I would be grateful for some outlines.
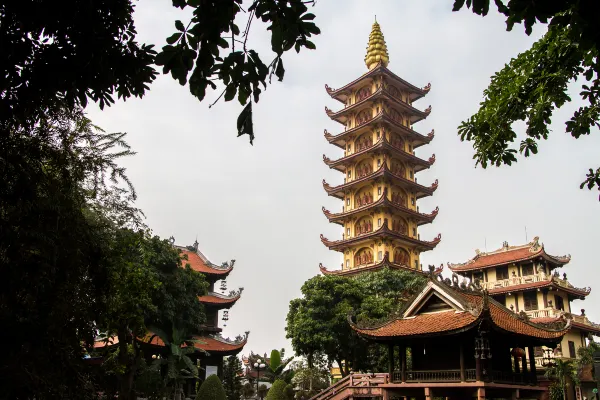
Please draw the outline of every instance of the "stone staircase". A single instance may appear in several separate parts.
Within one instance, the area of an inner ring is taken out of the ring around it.
[[[389,377],[387,373],[363,374],[354,373],[347,376],[311,398],[310,400],[344,400],[349,399],[378,397],[382,396],[382,389],[377,386],[382,384],[389,383]]]

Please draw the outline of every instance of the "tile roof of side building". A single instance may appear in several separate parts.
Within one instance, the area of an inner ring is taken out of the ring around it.
[[[182,258],[182,266],[189,264],[191,269],[207,275],[220,276],[225,276],[229,274],[233,268],[235,261],[234,259],[229,263],[224,263],[223,265],[219,266],[212,263],[199,251],[193,251],[183,247],[178,246],[182,256],[187,256],[187,260]]]
[[[455,334],[475,327],[483,318],[487,318],[498,330],[514,334],[532,337],[539,339],[553,342],[559,339],[567,332],[571,325],[571,320],[564,321],[560,329],[553,329],[541,324],[534,323],[522,318],[491,298],[486,292],[469,291],[452,287],[430,278],[429,284],[413,300],[408,302],[407,306],[398,318],[392,319],[373,327],[362,327],[352,322],[352,328],[365,337],[375,338],[414,337],[434,336],[446,334]],[[429,293],[438,292],[454,305],[452,309],[445,311],[433,313],[413,313]]]
[[[517,262],[532,260],[540,257],[557,266],[561,266],[570,262],[571,255],[561,256],[554,256],[545,252],[544,245],[539,243],[539,237],[535,237],[532,242],[524,245],[516,246],[510,246],[505,242],[502,248],[489,252],[481,252],[476,249],[476,256],[467,262],[454,264],[448,262],[448,267],[454,272],[460,272],[476,270],[506,265]]]

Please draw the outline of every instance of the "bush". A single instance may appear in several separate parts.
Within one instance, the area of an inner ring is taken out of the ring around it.
[[[285,382],[281,380],[276,380],[270,389],[266,398],[266,400],[286,400],[286,395],[285,390],[286,386],[287,386]]]
[[[196,398],[196,400],[227,400],[225,391],[223,387],[220,379],[215,375],[211,375],[203,382],[198,391]]]

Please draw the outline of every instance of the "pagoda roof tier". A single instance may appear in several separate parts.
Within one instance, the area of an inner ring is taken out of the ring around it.
[[[385,110],[381,110],[377,115],[357,126],[335,135],[330,134],[327,130],[324,131],[324,135],[327,141],[343,149],[345,148],[348,138],[356,137],[368,131],[375,124],[380,124],[387,125],[394,132],[402,135],[413,142],[413,148],[417,148],[422,145],[430,143],[434,137],[434,133],[433,129],[428,135],[423,135],[400,123],[394,120]]]
[[[490,294],[500,294],[524,291],[533,289],[550,288],[560,290],[565,292],[577,299],[583,299],[590,294],[592,288],[578,288],[569,283],[568,281],[552,275],[548,276],[542,274],[511,278],[499,281],[482,283],[482,287],[488,289]]]
[[[424,275],[428,273],[424,271],[411,268],[406,265],[394,263],[389,260],[389,254],[387,251],[382,261],[361,267],[355,268],[353,269],[329,270],[321,264],[319,264],[320,271],[325,275],[345,276],[348,277],[357,275],[367,271],[377,271],[386,268],[411,272]],[[441,274],[443,267],[443,265],[433,271],[435,275]]]
[[[572,318],[571,323],[571,327],[586,332],[590,333],[597,336],[600,336],[600,324],[595,323],[589,320],[586,315],[582,315],[570,314],[569,316]],[[550,317],[532,318],[529,320],[535,323],[542,324],[546,324],[550,326],[563,323],[566,319],[566,312],[557,310],[553,310],[555,313],[555,315]]]
[[[378,76],[384,76],[389,79],[389,83],[393,83],[408,91],[411,101],[415,101],[425,96],[431,90],[431,83],[421,89],[409,83],[392,72],[386,67],[381,63],[357,79],[346,85],[338,89],[331,88],[327,85],[324,86],[328,94],[333,98],[345,104],[349,93],[353,90],[355,90],[364,85],[364,81],[368,79],[371,80]]]
[[[240,352],[247,342],[249,332],[246,332],[244,336],[238,336],[234,341],[227,338],[223,338],[220,334],[211,335],[193,336],[193,345],[196,349],[207,352],[211,355],[224,355],[222,356],[234,355]],[[142,342],[155,346],[165,346],[164,342],[156,335],[148,335]]]
[[[394,183],[416,192],[416,197],[419,198],[430,196],[435,192],[438,186],[438,182],[437,180],[429,187],[424,186],[404,177],[399,176],[392,173],[384,162],[379,169],[362,177],[340,185],[332,187],[323,179],[323,187],[329,195],[340,199],[344,199],[344,193],[348,190],[354,188],[358,185],[372,180],[376,178],[387,178],[392,179]]]
[[[193,251],[186,248],[178,247],[181,251],[181,255],[186,255],[188,260],[182,259],[181,264],[185,267],[188,263],[191,269],[206,275],[209,281],[218,280],[226,278],[232,270],[235,262],[235,259],[228,263],[224,263],[220,266],[213,264],[199,251]]]
[[[388,101],[392,104],[398,107],[406,114],[410,116],[410,122],[415,123],[428,117],[431,112],[431,105],[424,112],[418,109],[409,104],[394,97],[389,91],[382,87],[381,87],[370,95],[353,104],[339,110],[335,112],[325,107],[325,110],[328,116],[333,120],[343,124],[347,122],[348,118],[348,114],[357,112],[362,109],[368,108],[367,106],[377,100],[384,99]]]
[[[353,237],[335,241],[330,241],[321,234],[320,236],[322,243],[330,249],[330,250],[343,251],[350,246],[377,239],[390,239],[409,245],[415,246],[419,251],[433,250],[441,240],[441,233],[432,241],[424,241],[413,238],[405,234],[389,229],[387,217],[381,227],[376,230]]]
[[[543,259],[549,262],[555,267],[559,267],[569,263],[571,256],[554,256],[550,255],[545,252],[544,245],[539,243],[539,237],[534,237],[533,241],[527,244],[518,246],[510,246],[505,242],[502,248],[491,252],[481,252],[476,249],[476,255],[473,259],[461,264],[455,264],[447,263],[451,271],[459,273],[469,271],[480,270],[488,268],[501,266],[538,259]]]
[[[482,323],[493,330],[522,341],[533,339],[539,343],[557,344],[570,328],[570,320],[556,327],[550,328],[544,325],[533,323],[509,310],[489,296],[486,291],[478,291],[471,286],[471,290],[458,288],[458,285],[452,287],[447,284],[431,278],[422,290],[407,303],[398,317],[370,326],[361,326],[350,321],[352,328],[362,336],[381,341],[401,339],[432,337],[458,334],[472,329],[477,330]],[[433,297],[437,297],[446,307],[438,312],[428,312],[427,305]]]
[[[240,290],[236,292],[235,291],[227,295],[220,294],[215,292],[210,292],[206,295],[199,297],[200,302],[204,304],[205,306],[220,309],[229,308],[234,305],[241,296],[241,292],[244,290],[241,287]]]
[[[430,223],[435,219],[439,211],[437,206],[435,210],[428,214],[418,212],[400,204],[391,201],[387,196],[387,188],[384,188],[383,194],[378,200],[355,209],[339,213],[332,213],[324,207],[321,209],[330,222],[336,223],[342,225],[347,218],[366,211],[371,211],[380,208],[390,208],[407,217],[415,219],[419,225]]]
[[[323,154],[323,160],[326,165],[341,172],[345,172],[348,164],[353,162],[358,158],[364,155],[374,152],[388,152],[414,165],[415,172],[430,168],[435,162],[435,153],[427,160],[422,159],[414,155],[394,146],[387,140],[386,135],[382,135],[373,145],[354,153],[335,160],[331,160]]]

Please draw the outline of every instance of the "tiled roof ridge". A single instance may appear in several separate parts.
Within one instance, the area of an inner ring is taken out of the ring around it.
[[[248,336],[249,338],[250,331],[246,331],[243,336],[240,335],[233,340],[228,338],[224,338],[221,334],[217,334],[207,335],[211,338],[225,344],[234,345],[239,345],[243,343],[247,342]]]

